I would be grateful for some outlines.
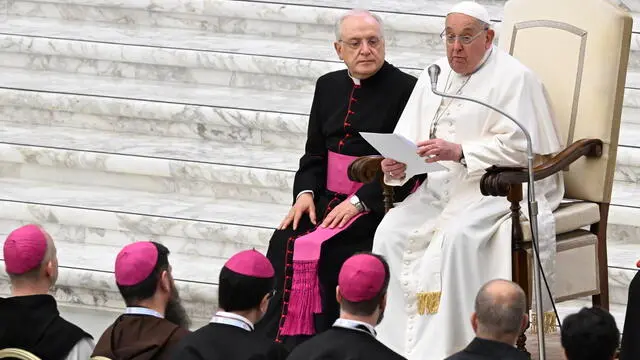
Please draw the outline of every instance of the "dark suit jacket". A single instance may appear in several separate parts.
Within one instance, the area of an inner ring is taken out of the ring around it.
[[[510,345],[505,343],[478,338],[476,336],[465,349],[449,357],[445,360],[529,360],[525,353]]]

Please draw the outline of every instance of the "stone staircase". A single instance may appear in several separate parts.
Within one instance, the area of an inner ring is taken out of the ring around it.
[[[245,1],[219,0],[0,0],[0,190],[0,237],[24,222],[41,222],[57,241],[61,273],[55,293],[65,315],[90,327],[97,336],[123,307],[113,279],[113,265],[118,249],[134,240],[152,239],[168,245],[178,287],[197,326],[209,320],[216,304],[216,282],[219,269],[230,254],[252,247],[264,252],[272,231],[289,208],[294,173],[305,142],[307,118],[316,79],[326,72],[343,68],[332,50],[335,20],[349,7],[366,7],[378,11],[385,21],[388,61],[415,75],[443,53],[439,35],[447,12],[454,0],[377,1],[334,0],[319,2],[308,0]],[[609,254],[612,309],[621,326],[628,283],[635,273],[635,260],[640,257],[640,188],[640,115],[640,38],[634,34],[609,231]],[[503,0],[484,0],[499,28]],[[9,293],[6,275],[0,275],[0,295]],[[562,314],[574,310],[581,302],[560,305]],[[640,1],[624,1],[634,11],[640,12]]]

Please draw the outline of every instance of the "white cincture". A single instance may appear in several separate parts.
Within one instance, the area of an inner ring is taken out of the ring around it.
[[[367,323],[359,321],[339,318],[334,322],[333,327],[340,327],[350,329],[361,332],[366,333],[376,338],[377,334],[375,328],[371,325]]]
[[[125,310],[125,314],[132,315],[144,315],[153,316],[159,318],[164,318],[164,316],[158,312],[154,310],[146,308],[140,307],[127,307]]]
[[[224,324],[234,326],[245,330],[250,332],[254,330],[253,324],[247,319],[242,316],[233,313],[221,311],[218,311],[213,317],[210,322],[211,323]]]

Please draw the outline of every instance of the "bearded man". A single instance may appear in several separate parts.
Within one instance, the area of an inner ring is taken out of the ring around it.
[[[164,246],[155,242],[137,242],[125,246],[117,256],[115,266],[116,283],[127,307],[124,314],[118,317],[112,325],[106,329],[96,345],[93,356],[102,356],[114,359],[130,358],[137,356],[147,359],[169,359],[172,351],[177,343],[189,332],[190,321],[182,304],[171,273],[171,267],[168,260],[169,250]]]

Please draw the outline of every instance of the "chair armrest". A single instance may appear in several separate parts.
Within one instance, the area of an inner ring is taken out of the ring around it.
[[[369,183],[375,180],[378,174],[381,173],[381,161],[385,158],[376,154],[371,156],[364,156],[360,157],[354,161],[349,165],[348,171],[348,175],[350,180],[355,181],[362,183]]]
[[[547,161],[534,168],[534,180],[540,180],[550,176],[566,168],[571,164],[583,156],[590,157],[601,157],[604,143],[599,139],[582,139],[575,142],[565,149]],[[511,185],[522,184],[528,182],[528,175],[526,167],[507,167],[493,166],[487,169],[480,182],[481,193],[486,196],[507,196]]]

